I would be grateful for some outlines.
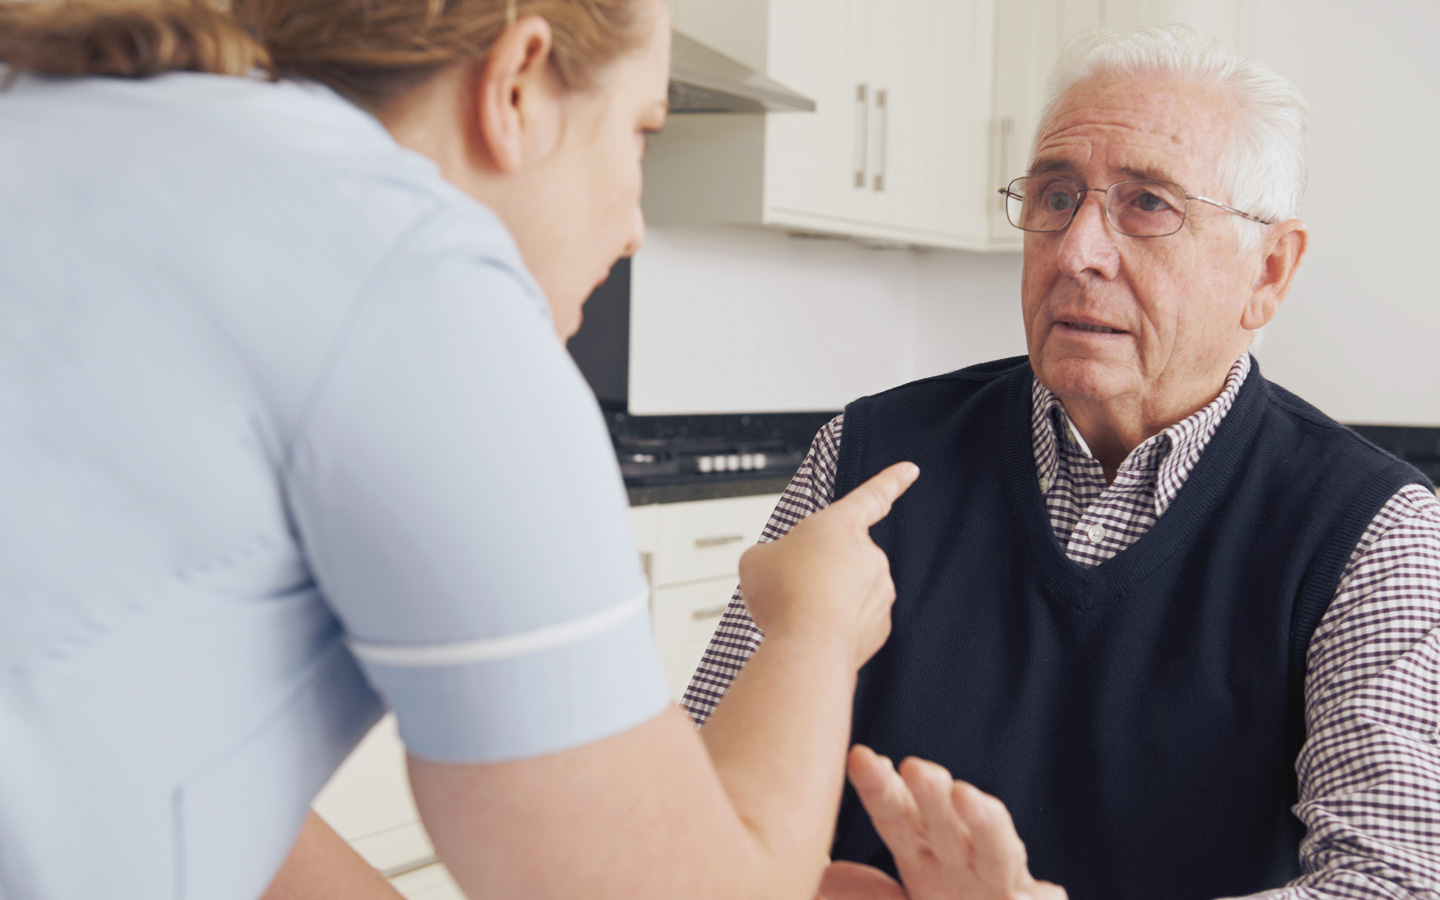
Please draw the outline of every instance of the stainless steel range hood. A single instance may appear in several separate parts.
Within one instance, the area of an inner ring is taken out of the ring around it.
[[[815,111],[816,105],[814,101],[774,81],[732,58],[712,49],[676,30],[673,34],[670,92],[670,113],[760,113],[776,111]]]

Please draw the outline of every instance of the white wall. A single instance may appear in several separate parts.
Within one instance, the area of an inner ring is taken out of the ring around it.
[[[1019,297],[1021,255],[1017,252],[993,254],[930,251],[917,254],[917,334],[914,377],[924,377],[953,370],[979,362],[1024,354],[1026,349]]]
[[[1430,0],[1261,0],[1255,54],[1295,81],[1311,104],[1310,185],[1301,211],[1311,230],[1311,246],[1291,294],[1257,354],[1268,376],[1322,407],[1329,414],[1347,423],[1440,425],[1440,296],[1434,275],[1440,250],[1440,221],[1428,196],[1440,131],[1435,105],[1440,93],[1440,4]]]
[[[914,372],[916,254],[867,249],[846,241],[794,238],[761,229],[653,227],[632,268],[630,411],[639,414],[837,410],[856,397],[908,381]]]
[[[638,414],[837,410],[858,396],[981,361],[1025,353],[1023,330],[1018,309],[1020,255],[872,249],[845,241],[797,238],[758,229],[653,227],[632,268],[630,410]]]

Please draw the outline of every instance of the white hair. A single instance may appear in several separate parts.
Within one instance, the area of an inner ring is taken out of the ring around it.
[[[1296,85],[1267,66],[1243,56],[1227,44],[1182,25],[1127,24],[1093,31],[1076,37],[1065,48],[1049,76],[1036,141],[1045,133],[1061,99],[1073,88],[1090,80],[1116,78],[1160,79],[1215,86],[1227,92],[1236,112],[1232,132],[1217,169],[1224,196],[1214,198],[1260,218],[1277,222],[1296,217],[1307,180],[1306,123],[1308,108]],[[1261,226],[1235,216],[1241,252],[1251,249],[1259,239]]]

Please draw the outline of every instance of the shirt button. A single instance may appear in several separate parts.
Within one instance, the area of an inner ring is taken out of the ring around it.
[[[1087,527],[1087,534],[1091,542],[1098,545],[1106,538],[1106,531],[1104,527],[1098,523],[1094,523]]]
[[[1048,478],[1042,476],[1039,480],[1039,487],[1041,492],[1043,493],[1047,492],[1050,486],[1050,482]]]

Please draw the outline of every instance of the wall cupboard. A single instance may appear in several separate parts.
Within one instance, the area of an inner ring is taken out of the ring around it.
[[[849,237],[871,242],[980,251],[1019,250],[1021,234],[1007,225],[997,190],[1027,167],[1046,76],[1064,43],[1083,30],[1126,21],[1184,22],[1247,49],[1253,37],[1253,3],[1246,0],[674,0],[675,26],[817,101],[815,113],[675,116],[653,143],[646,164],[646,218],[654,224],[748,225]]]
[[[746,44],[730,29],[718,27],[708,5],[719,0],[681,0],[676,7],[676,27],[752,65],[818,103],[814,113],[674,117],[654,142],[646,166],[646,215],[654,223],[766,225],[787,230],[845,235],[885,243],[984,248],[987,226],[977,171],[985,166],[989,104],[987,72],[993,63],[993,6],[990,0],[743,0],[721,4],[748,8],[743,18],[764,29],[760,39]]]

